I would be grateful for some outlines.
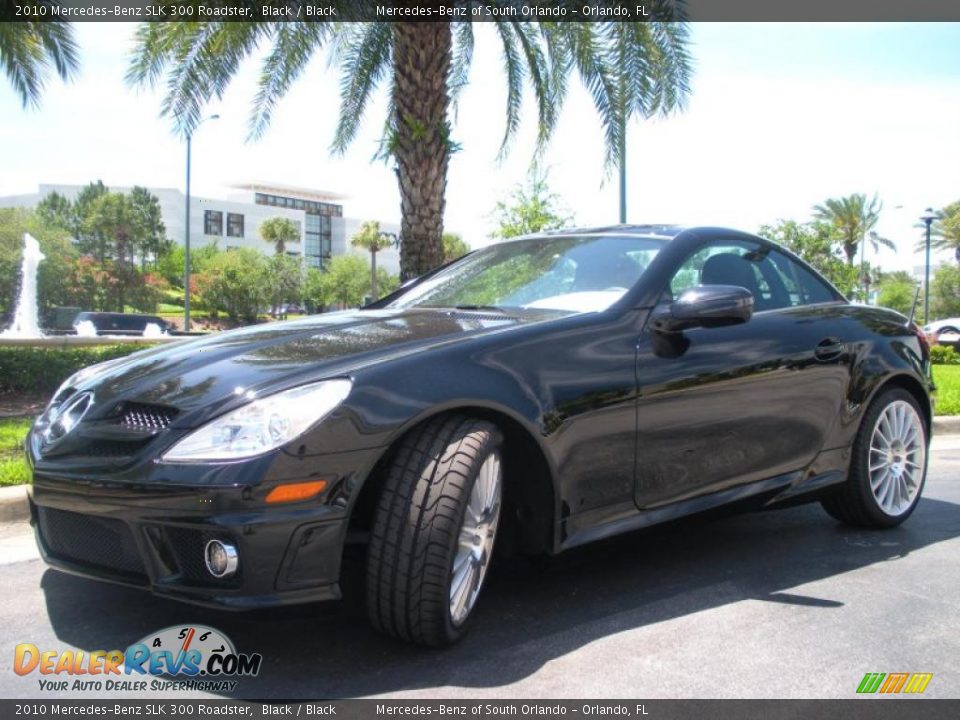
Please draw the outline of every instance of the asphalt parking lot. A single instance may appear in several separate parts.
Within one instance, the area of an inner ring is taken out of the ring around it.
[[[453,649],[439,652],[412,648],[377,635],[367,628],[359,601],[249,614],[223,614],[160,600],[148,594],[75,578],[47,569],[37,558],[27,525],[0,525],[0,698],[43,697],[35,675],[20,678],[11,669],[15,644],[28,641],[43,649],[120,649],[153,631],[180,623],[203,623],[223,630],[241,651],[264,654],[260,677],[242,680],[234,696],[268,699],[366,696],[476,698],[852,697],[866,672],[933,672],[925,696],[960,698],[960,434],[935,438],[925,496],[912,518],[901,528],[884,532],[859,531],[836,524],[817,505],[706,521],[689,521],[609,541],[542,564],[517,563],[494,569],[469,637]]]

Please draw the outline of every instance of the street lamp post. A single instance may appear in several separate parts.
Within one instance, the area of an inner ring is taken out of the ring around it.
[[[925,225],[925,258],[924,307],[924,325],[929,324],[929,305],[930,283],[930,263],[931,241],[931,225],[937,216],[931,208],[927,208],[920,219]]]
[[[186,136],[186,176],[185,199],[185,221],[184,256],[184,332],[190,332],[190,225],[191,215],[190,211],[191,191],[191,155],[192,131],[187,131]],[[220,118],[217,113],[204,118],[195,126],[194,131],[199,128],[201,124],[207,120],[215,120]]]
[[[620,152],[621,156],[619,170],[619,224],[626,224],[627,212],[627,200],[626,196],[627,190],[626,163],[626,123],[624,123],[623,134],[621,141]]]

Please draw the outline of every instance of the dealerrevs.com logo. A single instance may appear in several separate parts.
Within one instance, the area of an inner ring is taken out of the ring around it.
[[[263,655],[238,653],[229,637],[216,629],[200,625],[170,626],[147,636],[123,650],[100,650],[88,652],[80,650],[42,650],[30,642],[16,645],[13,667],[16,674],[23,676],[38,674],[39,689],[43,691],[174,691],[178,690],[231,691],[237,687],[237,677],[253,677],[259,673]]]

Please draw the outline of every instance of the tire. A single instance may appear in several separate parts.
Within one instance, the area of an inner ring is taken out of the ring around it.
[[[912,394],[900,388],[892,388],[881,393],[869,407],[854,442],[850,469],[847,481],[820,500],[824,508],[833,518],[850,525],[871,528],[892,528],[904,522],[913,512],[921,496],[926,477],[928,446],[928,431],[921,408]]]
[[[436,647],[452,644],[465,633],[492,556],[502,501],[501,433],[494,424],[462,415],[447,415],[430,420],[407,434],[399,443],[387,465],[368,546],[366,588],[368,619],[377,630],[410,642]],[[453,593],[455,580],[459,591],[454,604]]]

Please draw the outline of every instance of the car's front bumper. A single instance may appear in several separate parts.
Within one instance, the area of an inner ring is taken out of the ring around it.
[[[31,520],[42,556],[52,567],[75,574],[150,590],[156,595],[193,603],[237,610],[339,598],[340,565],[353,493],[358,487],[359,472],[341,474],[352,490],[306,502],[267,506],[247,486],[184,486],[85,482],[37,474],[30,495]],[[206,543],[212,538],[231,543],[238,549],[239,567],[233,576],[217,580],[205,567],[204,556]]]

